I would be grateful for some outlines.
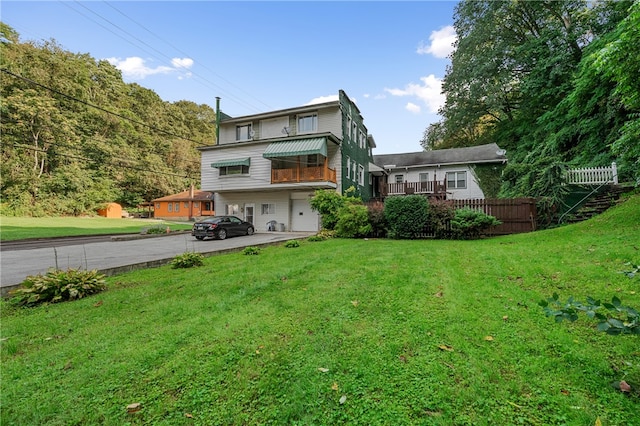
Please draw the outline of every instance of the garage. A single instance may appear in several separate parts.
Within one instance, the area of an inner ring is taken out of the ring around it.
[[[291,231],[317,232],[320,228],[319,224],[320,222],[318,213],[313,211],[307,199],[291,199]]]

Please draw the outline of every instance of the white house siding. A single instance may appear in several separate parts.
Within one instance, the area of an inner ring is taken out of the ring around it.
[[[327,109],[323,109],[318,112],[318,133],[322,133],[329,132],[333,134],[337,137],[341,139],[343,134],[342,129],[342,116],[339,108],[335,108]]]
[[[273,221],[284,224],[285,231],[319,231],[319,218],[317,212],[312,212],[309,203],[309,199],[313,192],[305,191],[301,192],[279,191],[262,191],[258,192],[216,193],[215,199],[217,214],[227,214],[227,205],[238,206],[237,216],[244,219],[244,207],[249,204],[254,205],[254,219],[253,223],[257,232],[267,232],[267,222]],[[275,204],[275,214],[262,214],[262,204]],[[291,218],[293,213],[299,216],[295,218]],[[296,209],[293,211],[294,204]]]
[[[446,172],[454,172],[467,171],[467,183],[466,188],[462,189],[451,188],[447,188],[447,199],[484,199],[484,194],[477,182],[476,177],[468,165],[451,165],[451,166],[415,168],[401,169],[395,169],[389,174],[388,183],[396,183],[396,175],[403,175],[404,182],[420,182],[420,173],[428,173],[428,181],[433,181],[435,176],[435,180],[442,182],[446,181]]]
[[[268,188],[271,183],[271,164],[270,160],[263,158],[262,154],[267,146],[267,142],[263,143],[252,143],[239,145],[235,144],[228,149],[217,149],[202,151],[201,156],[201,189],[208,191],[219,191],[242,190],[262,188]],[[247,156],[251,159],[248,175],[241,175],[219,176],[219,169],[211,167],[212,163],[230,159],[246,158]]]

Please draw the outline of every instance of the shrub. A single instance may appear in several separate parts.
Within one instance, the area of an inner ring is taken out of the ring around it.
[[[311,242],[315,242],[324,241],[326,240],[326,238],[320,235],[314,235],[307,238],[307,241]]]
[[[387,233],[387,224],[384,213],[384,204],[380,203],[377,203],[372,205],[368,205],[368,219],[371,226],[371,236],[376,237],[384,238]]]
[[[300,247],[300,243],[296,240],[287,240],[289,241],[285,242],[284,247],[289,248],[295,248]]]
[[[167,227],[166,227],[162,225],[155,225],[155,226],[148,228],[144,233],[152,235],[163,234],[167,233]]]
[[[419,195],[409,195],[407,196],[397,196],[389,197],[385,200],[384,215],[388,225],[388,235],[390,238],[403,239],[413,239],[418,238],[423,231],[428,222],[427,199]]]
[[[14,299],[18,304],[30,306],[48,302],[54,303],[78,299],[94,294],[98,293],[106,289],[105,276],[96,270],[87,271],[85,270],[73,269],[61,270],[56,269],[48,271],[44,276],[40,274],[33,276],[29,276],[21,283],[21,287],[17,289],[13,292]]]
[[[200,266],[204,265],[204,257],[202,254],[194,252],[185,252],[174,257],[174,258],[171,262],[171,266],[173,269],[182,268],[188,268]]]
[[[361,204],[347,204],[339,210],[338,216],[338,220],[335,227],[336,235],[342,238],[351,238],[367,236],[371,233],[372,228],[369,222],[368,211],[367,207]]]
[[[448,237],[449,231],[449,226],[451,219],[453,219],[455,215],[455,209],[451,201],[433,199],[428,201],[428,220],[427,218],[428,225],[434,233],[436,238],[444,238]]]
[[[254,246],[244,247],[243,254],[246,255],[258,255],[260,251],[261,250],[257,247]]]
[[[317,211],[321,216],[322,228],[326,229],[333,230],[338,220],[338,212],[345,203],[345,197],[332,190],[317,190],[311,199],[310,204],[313,210]]]
[[[479,238],[480,234],[491,226],[498,225],[501,223],[495,217],[488,215],[483,212],[469,208],[463,208],[456,210],[453,218],[450,222],[452,237],[459,239],[474,239]]]

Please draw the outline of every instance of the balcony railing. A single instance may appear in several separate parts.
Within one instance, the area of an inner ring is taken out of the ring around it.
[[[310,182],[327,182],[337,183],[336,175],[336,171],[322,166],[315,167],[304,167],[285,169],[271,169],[271,183],[287,183]]]
[[[440,182],[436,181],[426,181],[422,182],[414,182],[392,183],[388,183],[382,187],[382,196],[411,194],[442,194],[446,192],[446,184],[444,181]]]

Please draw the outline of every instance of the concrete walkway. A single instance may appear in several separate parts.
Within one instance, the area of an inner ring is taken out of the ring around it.
[[[201,253],[206,256],[240,250],[248,246],[264,246],[278,243],[293,239],[300,239],[315,234],[311,232],[269,232],[220,240],[212,240],[198,241],[188,233],[127,240],[111,239],[113,241],[26,250],[4,251],[0,252],[0,289],[3,296],[28,276],[46,273],[51,268],[65,269],[70,268],[78,268],[90,270],[96,269],[107,275],[111,275],[137,269],[160,266],[169,263],[176,255],[189,251]]]

